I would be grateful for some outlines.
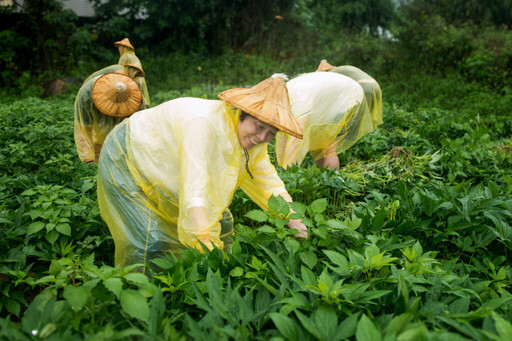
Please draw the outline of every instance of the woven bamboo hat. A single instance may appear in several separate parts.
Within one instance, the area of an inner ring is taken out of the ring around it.
[[[125,64],[122,66],[127,67],[132,67],[137,69],[142,73],[142,77],[145,77],[145,73],[140,63],[134,63],[132,64]]]
[[[250,88],[239,88],[229,89],[219,94],[218,97],[256,118],[261,121],[271,125],[286,133],[298,138],[302,138],[302,129],[298,122],[291,112],[289,97],[285,81],[286,76],[282,74],[275,74],[271,77]]]
[[[119,47],[119,45],[124,46],[130,48],[135,51],[135,49],[131,44],[128,38],[125,38],[120,41],[114,42],[114,45],[117,47]]]
[[[315,72],[325,71],[329,71],[335,68],[337,68],[328,63],[326,59],[323,59],[320,63],[316,71]]]
[[[117,73],[108,73],[98,78],[92,88],[92,98],[95,105],[99,111],[106,115],[116,117],[123,117],[128,116],[136,112],[142,106],[142,93],[135,81],[128,76]]]

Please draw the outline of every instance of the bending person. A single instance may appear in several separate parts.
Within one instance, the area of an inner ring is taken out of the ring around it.
[[[128,38],[125,38],[120,41],[115,42],[114,44],[118,49],[120,57],[117,63],[123,66],[128,65],[133,65],[139,67],[142,71],[142,65],[139,59],[135,53],[135,49],[130,42]],[[150,102],[149,94],[145,78],[144,70],[134,79],[139,86],[142,92],[144,100],[144,108],[149,108]]]
[[[245,191],[251,199],[263,209],[268,209],[267,202],[271,195],[281,195],[286,201],[292,201],[268,156],[267,145],[279,130],[298,138],[302,137],[302,130],[291,113],[286,85],[282,78],[272,77],[261,82],[252,88],[230,89],[218,94],[222,101],[193,98],[179,98],[135,114],[118,125],[107,137],[100,156],[98,176],[98,199],[101,215],[107,224],[115,242],[115,263],[123,266],[137,263],[148,264],[153,259],[171,252],[178,254],[187,246],[202,249],[200,242],[213,249],[212,244],[221,249],[229,246],[229,240],[234,231],[232,225],[225,228],[220,220],[229,220],[230,215],[228,207],[238,186]],[[307,228],[299,220],[290,220],[288,227],[298,230],[296,236],[307,238]]]
[[[141,70],[132,66],[123,66],[116,64],[97,71],[87,78],[77,93],[74,105],[74,137],[78,155],[81,161],[95,164],[98,160],[103,142],[110,131],[123,120],[141,108],[142,104],[142,94],[139,87],[133,80]]]
[[[354,66],[348,65],[338,66],[338,67],[330,65],[324,58],[319,65],[316,71],[318,72],[323,71],[335,72],[349,77],[358,82],[362,87],[364,91],[366,99],[372,119],[373,126],[376,128],[383,123],[383,115],[382,92],[380,87],[377,81],[369,75],[360,69]]]
[[[326,167],[339,170],[339,160],[338,155],[352,146],[361,137],[374,130],[371,117],[363,90],[359,83],[348,77],[336,73],[326,72],[314,72],[301,75],[287,82],[292,112],[303,129],[303,139],[299,140],[291,136],[278,134],[275,148],[278,164],[284,168],[296,164],[300,165],[309,151],[319,167]]]

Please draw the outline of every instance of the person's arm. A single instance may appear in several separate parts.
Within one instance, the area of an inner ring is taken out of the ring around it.
[[[194,119],[184,123],[179,133],[180,167],[179,213],[178,226],[178,237],[181,243],[201,250],[200,241],[210,248],[212,243],[219,248],[223,247],[220,237],[221,228],[219,221],[221,212],[211,205],[208,199],[210,184],[216,174],[211,174],[211,161],[215,156],[215,132],[205,119]]]
[[[92,163],[96,162],[95,157],[95,151],[93,146],[91,137],[92,135],[92,126],[85,126],[75,121],[74,128],[74,135],[77,152],[79,157],[82,162]]]
[[[96,110],[95,109],[92,104],[92,99],[89,98],[91,84],[85,84],[78,92],[74,105],[74,135],[75,143],[78,155],[81,161],[90,163],[95,161],[95,151],[92,139],[93,131],[92,123],[93,125],[92,111]]]
[[[296,237],[307,238],[308,236],[308,230],[306,226],[302,223],[302,220],[298,219],[290,219],[288,225],[289,228],[298,230],[298,234],[297,232],[294,236]]]
[[[263,210],[268,210],[268,201],[271,195],[277,196],[281,196],[288,202],[292,202],[292,198],[288,193],[282,181],[279,177],[275,168],[270,161],[267,151],[267,144],[258,146],[250,155],[253,159],[249,163],[249,169],[254,178],[252,178],[246,173],[242,174],[242,180],[240,186],[245,193]],[[289,228],[299,230],[295,237],[307,238],[308,235],[307,228],[300,219],[291,219],[288,224]]]
[[[149,108],[150,104],[150,99],[148,90],[146,82],[144,77],[137,77],[135,80],[141,91],[143,99],[143,102],[141,108],[142,110],[145,109]]]

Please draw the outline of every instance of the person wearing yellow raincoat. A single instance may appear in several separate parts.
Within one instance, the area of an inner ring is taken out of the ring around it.
[[[286,168],[294,164],[300,165],[309,151],[319,167],[326,167],[339,170],[339,160],[338,155],[352,146],[363,136],[375,130],[378,124],[382,123],[382,111],[381,96],[371,95],[366,95],[362,86],[352,78],[335,72],[314,72],[301,75],[289,81],[287,85],[289,90],[292,112],[303,129],[305,135],[301,140],[285,135],[277,136],[275,150],[278,163],[281,167]],[[373,100],[370,105],[368,99]],[[380,107],[380,120],[378,113]],[[372,118],[372,112],[376,113]]]
[[[142,70],[142,65],[139,59],[135,53],[135,49],[127,37],[119,41],[115,42],[114,44],[118,49],[120,56],[118,63],[123,66],[128,65],[134,65],[138,67]],[[134,78],[135,81],[139,86],[142,92],[144,100],[144,108],[149,108],[150,102],[149,94],[146,81],[144,76],[145,76],[143,71],[142,74],[139,74],[138,77]]]
[[[237,88],[224,91],[219,96],[220,100],[210,100],[197,98],[178,98],[137,113],[116,126],[106,139],[100,156],[98,172],[98,199],[101,215],[108,226],[115,243],[115,265],[151,264],[151,260],[171,252],[179,254],[182,249],[188,247],[202,249],[201,242],[211,249],[214,245],[220,249],[229,247],[229,240],[233,232],[233,225],[220,223],[232,217],[228,209],[236,189],[240,187],[257,204],[263,209],[268,209],[268,200],[271,195],[280,196],[291,203],[291,199],[268,156],[267,145],[279,130],[298,138],[302,137],[302,130],[291,113],[285,82],[282,77],[270,77],[251,88]],[[298,230],[296,237],[307,237],[307,228],[298,220],[290,220],[287,226]]]
[[[372,119],[373,126],[376,128],[383,123],[383,115],[382,92],[378,82],[368,74],[362,70],[354,66],[349,65],[333,66],[323,59],[316,70],[317,72],[326,71],[338,73],[349,77],[358,82],[363,88],[368,106]]]
[[[81,161],[95,164],[98,160],[102,144],[106,137],[113,127],[130,115],[142,108],[143,104],[142,94],[139,87],[133,80],[141,71],[138,67],[129,65],[123,66],[116,64],[102,69],[95,72],[86,79],[77,94],[74,105],[74,137],[78,155]],[[98,103],[103,103],[103,107],[98,107]],[[110,102],[116,105],[105,105]]]

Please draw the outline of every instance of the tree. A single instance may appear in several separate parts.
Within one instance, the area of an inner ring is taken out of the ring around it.
[[[15,65],[9,62],[9,55],[0,53],[0,63],[4,62],[8,72],[2,73],[2,79],[16,77],[20,72],[28,70],[36,74],[51,70],[53,74],[64,70],[81,58],[81,53],[90,47],[90,35],[76,26],[77,16],[70,10],[63,9],[62,1],[56,0],[27,0],[23,1],[14,1],[14,5],[3,13],[9,26],[0,33],[2,40],[1,44],[2,50],[12,51],[17,56]]]
[[[306,0],[107,0],[92,0],[99,19],[98,27],[100,35],[110,40],[117,39],[121,36],[128,36],[137,45],[144,44],[152,46],[158,46],[160,52],[182,51],[187,52],[192,51],[210,53],[219,53],[227,49],[244,49],[248,50],[256,48],[262,40],[283,39],[283,35],[271,36],[275,32],[279,32],[280,27],[287,26],[289,38],[298,33],[295,26],[306,23],[300,11],[307,11]]]
[[[353,33],[359,32],[366,29],[375,37],[379,34],[380,29],[387,29],[394,15],[395,9],[395,4],[393,0],[346,0],[342,1],[336,0],[317,0],[311,6],[312,11],[314,11],[316,15],[317,26],[324,31],[335,31],[346,30]]]
[[[506,26],[509,30],[512,26],[512,0],[413,0],[407,1],[401,0],[402,6],[411,7],[426,8],[445,19],[447,23],[459,26],[469,22],[478,26],[485,26],[489,25],[498,26]]]

